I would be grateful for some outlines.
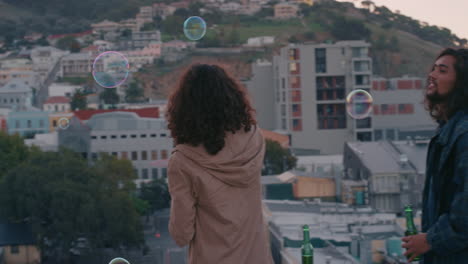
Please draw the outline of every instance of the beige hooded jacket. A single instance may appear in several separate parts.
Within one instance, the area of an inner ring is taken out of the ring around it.
[[[214,156],[208,154],[202,145],[195,147],[183,144],[177,145],[173,151],[168,166],[168,175],[169,189],[172,199],[169,226],[169,232],[179,246],[189,245],[189,264],[273,264],[268,237],[267,228],[262,214],[261,187],[260,177],[265,149],[264,139],[258,127],[252,126],[250,131],[245,133],[243,129],[234,133],[226,132],[225,147]]]

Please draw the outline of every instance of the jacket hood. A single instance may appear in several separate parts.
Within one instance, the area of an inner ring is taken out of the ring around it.
[[[177,151],[184,156],[203,168],[208,173],[225,183],[232,186],[245,188],[258,177],[262,167],[265,150],[265,146],[264,139],[257,126],[252,126],[250,131],[246,132],[242,129],[234,133],[230,132],[226,132],[224,148],[215,155],[211,155],[207,152],[202,144],[196,147],[184,144],[180,144],[175,147],[173,152]]]

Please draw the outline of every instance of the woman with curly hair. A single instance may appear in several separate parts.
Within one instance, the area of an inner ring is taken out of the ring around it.
[[[265,149],[264,139],[254,119],[254,110],[251,106],[244,89],[218,65],[195,64],[183,76],[179,85],[169,99],[167,114],[168,126],[175,145],[168,166],[168,177],[169,189],[172,199],[169,226],[170,234],[179,246],[189,245],[189,264],[273,264],[270,250],[267,229],[263,215],[261,196],[261,171]]]

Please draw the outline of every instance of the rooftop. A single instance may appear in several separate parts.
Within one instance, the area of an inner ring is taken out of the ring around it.
[[[74,113],[76,117],[83,121],[89,120],[91,117],[97,114],[115,112],[131,112],[136,113],[139,117],[146,118],[158,118],[160,117],[159,112],[159,108],[157,107],[149,107],[151,108],[131,109],[124,109],[102,110],[83,110],[75,111]]]

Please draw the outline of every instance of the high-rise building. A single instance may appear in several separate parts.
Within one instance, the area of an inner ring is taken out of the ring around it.
[[[274,57],[273,68],[276,128],[285,131],[291,135],[291,148],[318,150],[322,154],[335,154],[342,153],[345,141],[372,141],[372,116],[364,119],[353,119],[346,112],[346,97],[348,93],[356,89],[370,91],[372,75],[372,60],[369,56],[368,52],[370,44],[363,41],[341,41],[336,43],[308,44],[291,44],[281,49],[280,54]]]

